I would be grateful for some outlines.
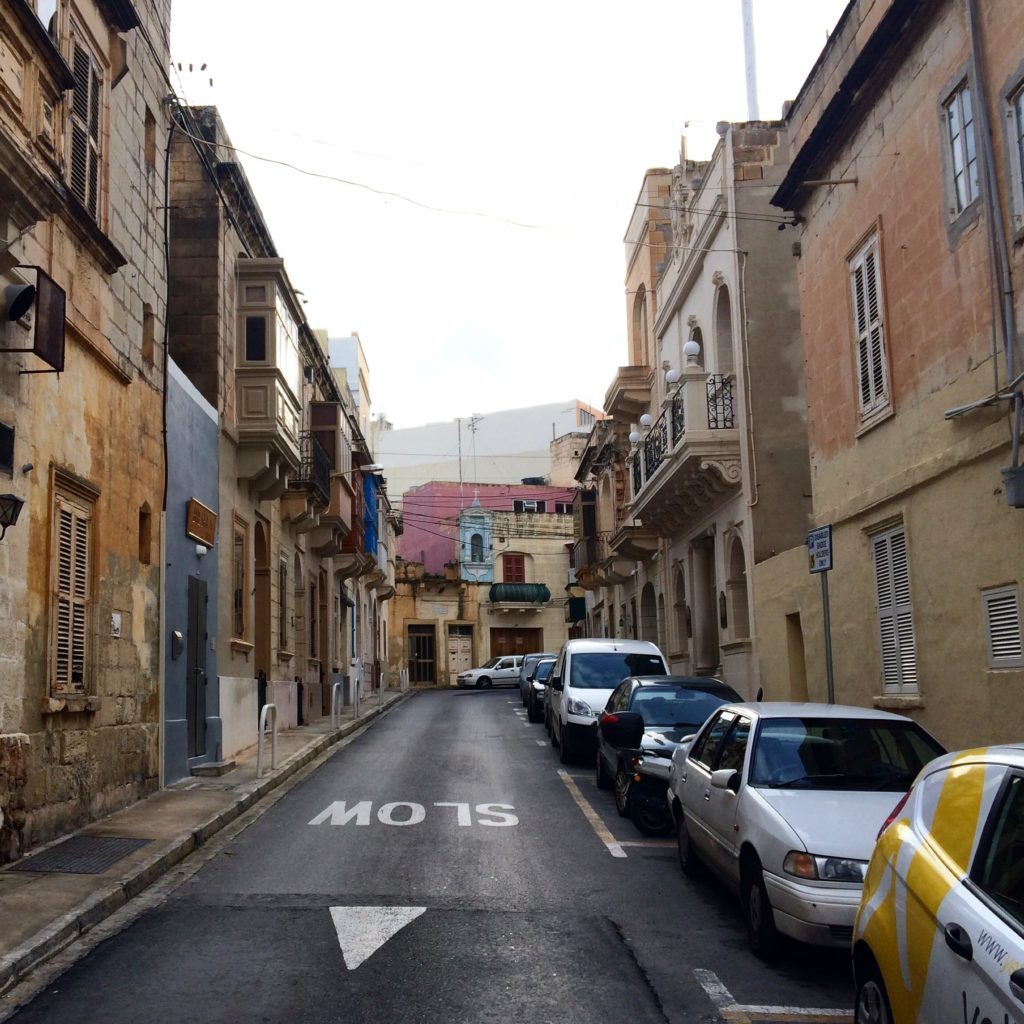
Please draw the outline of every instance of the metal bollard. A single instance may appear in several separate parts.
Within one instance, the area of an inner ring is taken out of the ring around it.
[[[334,729],[340,727],[343,702],[343,683],[339,681],[332,684],[331,691],[331,728]]]
[[[258,736],[256,777],[260,778],[263,773],[263,747],[268,716],[271,717],[271,770],[276,769],[277,731],[277,709],[276,704],[271,703],[264,705],[261,710]]]

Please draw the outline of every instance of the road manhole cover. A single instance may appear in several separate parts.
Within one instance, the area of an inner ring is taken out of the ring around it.
[[[8,870],[15,871],[87,874],[100,874],[121,859],[150,842],[146,839],[99,836],[75,836],[11,866]]]

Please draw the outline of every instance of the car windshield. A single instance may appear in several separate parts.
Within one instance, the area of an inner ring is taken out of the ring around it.
[[[496,667],[500,661],[502,657],[494,657],[487,661],[481,668],[488,669]]]
[[[751,785],[772,788],[817,789],[897,792],[906,790],[924,765],[945,752],[938,743],[914,723],[867,719],[861,720],[830,718],[784,718],[763,720],[756,741],[749,781]]]
[[[603,652],[579,653],[572,655],[569,685],[574,688],[613,689],[628,676],[668,675],[662,657],[655,654],[607,651]]]
[[[555,663],[552,659],[551,661],[544,661],[538,664],[535,670],[533,677],[534,681],[542,682],[546,681],[550,676]]]
[[[630,710],[639,713],[647,726],[699,728],[716,708],[730,701],[727,697],[693,689],[671,690],[658,687],[639,687],[633,694]]]

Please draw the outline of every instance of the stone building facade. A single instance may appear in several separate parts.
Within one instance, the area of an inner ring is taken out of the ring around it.
[[[33,286],[36,295],[24,311],[5,307],[0,352],[0,488],[24,503],[20,518],[0,543],[0,782],[0,861],[155,790],[158,783],[160,554],[165,452],[161,438],[166,277],[165,225],[169,2],[117,0],[10,0],[0,13],[0,270],[3,286]]]
[[[1024,2],[889,1],[851,3],[788,115],[793,164],[772,201],[801,219],[795,254],[804,335],[814,526],[831,525],[834,555],[829,587],[836,700],[908,712],[951,748],[1020,739],[1024,659],[1021,646],[1020,590],[1024,563],[1023,497],[1011,493],[1019,484],[1020,391],[1024,120]],[[821,594],[801,547],[756,567],[755,576],[763,680],[768,697],[825,696]]]

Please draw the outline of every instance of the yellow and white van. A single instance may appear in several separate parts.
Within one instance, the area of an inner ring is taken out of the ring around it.
[[[951,753],[928,764],[881,830],[866,876],[853,941],[857,1024],[1024,1024],[1024,745],[1009,745]]]

